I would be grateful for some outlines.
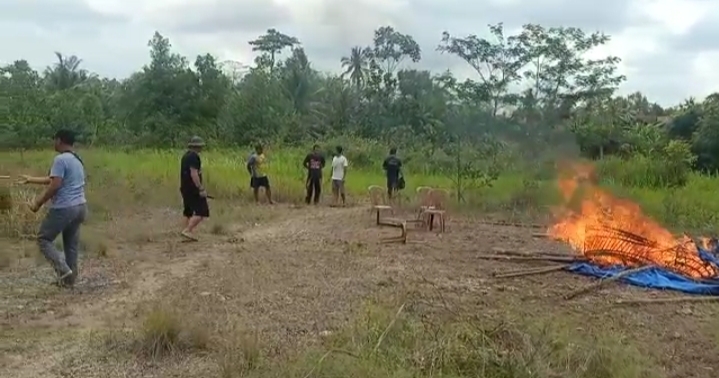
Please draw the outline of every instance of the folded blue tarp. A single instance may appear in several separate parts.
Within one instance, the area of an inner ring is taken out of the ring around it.
[[[621,278],[620,280],[636,286],[658,289],[673,290],[694,294],[715,295],[719,295],[719,276],[715,279],[698,281],[661,268],[652,268],[634,273]],[[588,263],[577,263],[571,265],[568,270],[579,274],[601,278],[609,278],[629,268],[623,266],[601,267]],[[699,255],[703,260],[719,265],[719,259],[710,253],[700,250]]]

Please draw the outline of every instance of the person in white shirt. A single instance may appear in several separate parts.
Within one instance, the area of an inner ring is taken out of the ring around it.
[[[343,148],[340,146],[336,146],[336,154],[333,158],[331,166],[332,172],[332,190],[334,198],[334,205],[338,205],[341,196],[342,205],[344,206],[346,202],[345,190],[344,186],[346,174],[348,166],[348,161],[343,154]]]

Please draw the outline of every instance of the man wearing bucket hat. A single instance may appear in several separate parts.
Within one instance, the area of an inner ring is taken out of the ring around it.
[[[205,145],[204,141],[198,136],[193,136],[188,143],[186,152],[182,157],[181,161],[180,184],[180,190],[183,202],[183,216],[186,218],[185,227],[181,233],[182,237],[190,241],[198,241],[197,237],[193,233],[194,230],[204,219],[209,217],[209,207],[207,199],[207,193],[203,185],[202,177],[200,153]]]

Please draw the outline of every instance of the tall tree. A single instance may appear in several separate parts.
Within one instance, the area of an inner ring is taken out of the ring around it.
[[[527,48],[522,44],[517,36],[511,36],[505,39],[503,23],[494,25],[489,25],[489,30],[494,40],[490,40],[471,35],[461,38],[452,37],[448,32],[443,32],[440,45],[436,47],[438,51],[455,55],[469,64],[479,76],[479,83],[471,81],[465,83],[465,93],[471,94],[475,100],[491,102],[491,116],[496,116],[502,106],[516,105],[518,95],[509,92],[510,86],[520,81],[522,77],[522,70],[528,62]]]
[[[523,75],[529,85],[526,94],[533,98],[533,106],[541,112],[542,120],[548,124],[555,124],[560,120],[568,117],[576,104],[587,101],[593,98],[611,96],[626,77],[617,73],[618,57],[610,56],[600,59],[589,59],[585,57],[589,51],[608,42],[611,37],[599,32],[588,34],[577,28],[553,27],[548,29],[538,25],[526,24],[517,38],[525,52],[528,65],[524,68]]]
[[[261,52],[262,54],[259,58],[258,62],[264,62],[271,71],[275,68],[276,58],[277,54],[281,53],[285,49],[294,47],[300,44],[299,40],[296,38],[282,33],[271,27],[265,34],[258,37],[257,39],[249,41],[249,43],[252,47],[252,51]]]
[[[372,57],[381,64],[384,72],[388,74],[392,74],[399,64],[403,61],[408,58],[413,62],[419,62],[421,58],[421,48],[412,36],[398,32],[393,28],[389,26],[384,26],[375,30],[373,42],[374,44]]]

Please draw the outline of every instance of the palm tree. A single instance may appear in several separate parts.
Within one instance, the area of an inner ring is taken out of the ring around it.
[[[74,55],[67,57],[59,52],[55,52],[58,61],[52,67],[48,67],[45,71],[45,75],[49,85],[56,90],[63,90],[72,88],[86,81],[90,76],[86,70],[80,68],[82,61],[81,59]]]
[[[292,101],[296,112],[302,113],[306,113],[310,105],[311,99],[314,95],[316,74],[312,68],[305,52],[303,48],[297,47],[292,50],[292,56],[285,61],[283,72],[283,83],[289,97]]]
[[[349,57],[343,57],[341,60],[341,65],[345,70],[341,77],[349,76],[350,80],[355,86],[360,87],[364,82],[368,67],[369,60],[371,57],[371,52],[369,48],[363,48],[359,46],[356,46],[351,49],[351,53]]]

